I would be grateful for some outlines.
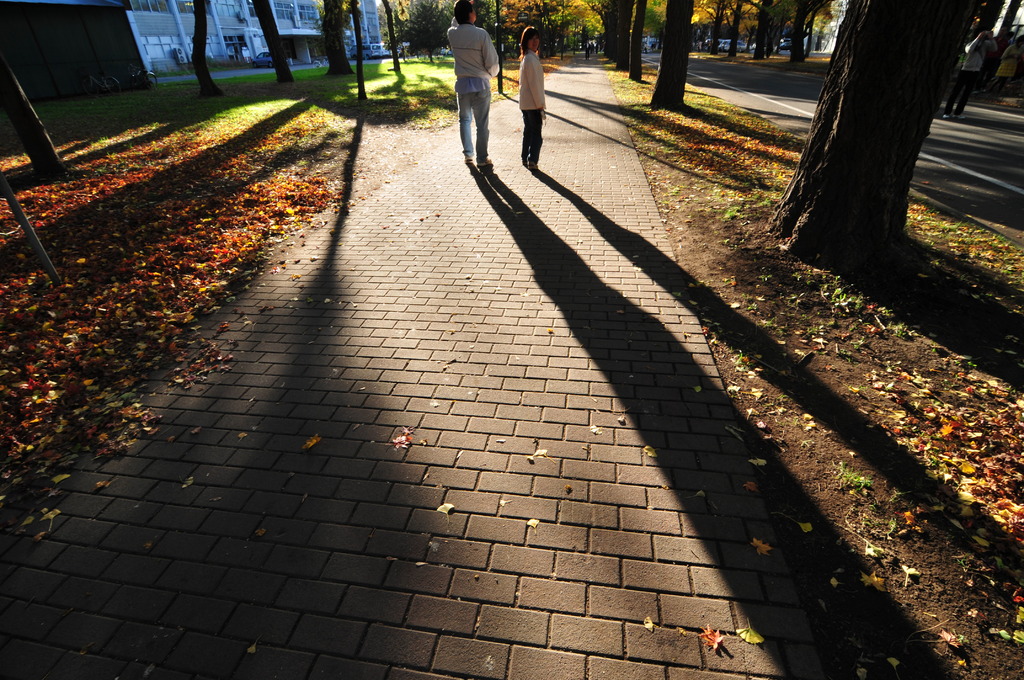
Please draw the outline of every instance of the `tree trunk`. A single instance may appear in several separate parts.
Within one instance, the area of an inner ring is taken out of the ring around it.
[[[732,28],[732,33],[728,55],[730,57],[735,57],[737,53],[737,43],[739,39],[743,4],[743,0],[736,0]]]
[[[758,60],[766,58],[771,54],[770,37],[771,16],[769,10],[772,4],[773,0],[763,0],[758,10],[758,22],[755,40],[756,44],[753,59]]]
[[[1012,26],[1020,7],[1021,0],[1009,0],[1006,7],[1006,10],[1003,21],[1000,29],[1011,30]]]
[[[796,8],[792,24],[793,26],[793,32],[791,37],[790,58],[790,62],[795,63],[801,63],[805,61],[806,57],[804,48],[805,42],[805,29],[808,13],[805,3],[799,3]]]
[[[692,31],[693,0],[666,0],[665,40],[662,50],[661,63],[652,96],[651,108],[680,108],[683,104],[687,74],[688,57],[691,45]]]
[[[838,35],[838,42],[798,167],[768,226],[786,242],[788,250],[809,263],[847,273],[873,266],[885,266],[896,247],[904,241],[909,188],[917,157],[949,78],[972,0],[851,0]],[[908,25],[916,26],[908,35]]]
[[[279,83],[294,82],[294,77],[288,64],[288,59],[282,43],[273,12],[269,0],[252,0],[257,17],[270,51]]]
[[[53,145],[48,133],[25,94],[2,51],[0,49],[0,101],[10,120],[30,160],[34,172],[38,175],[54,175],[66,173],[66,169]]]
[[[193,41],[193,53],[192,58],[195,71],[200,87],[199,97],[223,96],[223,93],[212,78],[206,59],[206,51],[208,24],[207,17],[207,0],[194,0],[195,23]]]
[[[616,63],[616,70],[623,71],[628,71],[629,67],[629,44],[630,26],[632,15],[633,0],[617,0],[617,31],[615,55]]]
[[[646,17],[646,10],[647,0],[636,0],[635,16],[630,41],[629,78],[637,82],[642,82],[642,72],[643,68],[642,55],[642,48],[643,30]]]
[[[399,47],[396,38],[394,27],[393,11],[391,6],[389,0],[382,0],[386,16],[387,29],[391,48],[393,63],[393,70],[396,74],[401,72],[399,57]]]
[[[617,15],[617,4],[609,3],[610,10],[601,14],[604,40],[604,56],[609,59],[614,58],[616,53],[616,48]]]
[[[332,76],[345,75],[350,75],[354,73],[348,60],[344,40],[344,9],[341,0],[326,0],[323,4],[323,23],[325,50],[328,61],[328,69],[326,75]]]
[[[356,46],[356,65],[358,100],[362,101],[367,99],[363,65],[361,24],[360,17],[359,0],[350,0],[350,12],[353,22]]]

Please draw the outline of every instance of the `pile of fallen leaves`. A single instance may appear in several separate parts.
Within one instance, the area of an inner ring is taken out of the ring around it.
[[[131,129],[116,137],[64,145],[64,156],[74,170],[55,182],[28,184],[23,172],[16,194],[64,281],[53,286],[32,252],[4,202],[0,208],[0,260],[6,264],[0,279],[0,398],[0,452],[0,503],[7,487],[43,475],[85,453],[100,454],[116,451],[134,429],[151,426],[131,390],[140,377],[168,358],[181,358],[189,350],[189,327],[199,313],[211,308],[257,268],[269,243],[330,203],[333,193],[325,179],[296,171],[287,158],[340,125],[335,115],[313,108],[282,116],[282,102],[258,105],[166,134],[156,128]],[[7,172],[28,165],[24,157],[2,159]]]

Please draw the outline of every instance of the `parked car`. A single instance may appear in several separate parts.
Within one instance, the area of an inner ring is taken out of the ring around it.
[[[780,40],[777,50],[777,52],[790,52],[792,48],[792,38],[784,38]]]
[[[252,66],[256,68],[266,67],[271,69],[273,66],[273,60],[270,52],[265,51],[258,54],[252,61]]]

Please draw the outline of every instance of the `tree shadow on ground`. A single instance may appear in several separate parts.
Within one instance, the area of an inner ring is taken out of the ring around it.
[[[504,222],[534,271],[537,283],[561,310],[572,331],[607,378],[628,413],[634,414],[642,438],[652,446],[687,449],[688,443],[700,450],[700,444],[680,433],[673,432],[669,423],[672,416],[699,417],[699,406],[732,406],[720,386],[709,382],[699,367],[676,374],[659,373],[673,364],[652,364],[658,356],[672,355],[676,362],[688,350],[661,322],[603,283],[572,248],[559,238],[496,175],[473,174],[481,191]],[[755,351],[765,351],[765,363],[791,367],[788,372],[769,376],[810,414],[830,423],[858,450],[893,477],[898,487],[913,491],[901,481],[910,478],[924,485],[930,482],[918,464],[896,453],[884,435],[867,430],[863,418],[793,362],[770,339],[721,300],[698,287],[679,265],[642,237],[623,228],[549,176],[537,172],[538,179],[575,206],[588,219],[604,239],[672,295],[687,290],[703,316],[727,317],[734,341]],[[717,489],[707,494],[709,516],[687,499],[696,490],[704,490],[701,469],[709,470],[722,463],[710,452],[696,454],[696,460],[682,460],[660,455],[655,464],[670,471],[674,489],[695,524],[695,535],[707,538],[732,538],[725,533],[728,519],[715,516],[714,502],[736,502],[738,489]],[[790,479],[791,503],[800,506],[802,517],[813,517],[814,527],[821,527],[808,549],[827,556],[853,574],[860,568],[840,537]],[[906,640],[918,629],[888,597],[866,598],[851,593],[848,605],[863,615],[847,621],[848,632],[871,639],[871,622],[881,617],[898,622]],[[659,413],[634,382],[632,375],[654,368],[654,387],[678,390],[677,412]],[[947,677],[934,655],[918,652],[913,659],[923,678]],[[722,571],[731,591],[741,599],[749,586],[744,575],[726,568]],[[751,615],[752,628],[766,627],[777,640],[788,632]],[[717,398],[693,400],[696,385],[715,390]],[[731,563],[727,554],[725,567],[759,568],[748,557]],[[610,320],[601,327],[595,326],[594,315],[602,309]],[[774,473],[789,479],[783,467],[773,462]],[[729,472],[744,474],[738,467]]]

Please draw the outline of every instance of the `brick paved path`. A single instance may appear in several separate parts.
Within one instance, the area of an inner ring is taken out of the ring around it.
[[[92,463],[66,481],[52,537],[40,542],[0,534],[0,677],[6,679],[184,678],[428,680],[432,678],[694,680],[760,677],[817,678],[821,675],[809,628],[779,553],[759,557],[748,542],[773,539],[764,506],[740,485],[754,476],[746,451],[727,430],[733,415],[661,230],[656,207],[604,74],[595,62],[576,62],[548,79],[550,109],[539,175],[518,164],[521,119],[515,102],[498,102],[491,112],[493,174],[482,175],[462,165],[455,127],[430,137],[417,166],[367,196],[333,230],[310,231],[286,268],[269,274],[205,324],[231,326],[218,339],[236,341],[234,369],[186,392],[154,381],[149,401],[165,418],[160,434],[123,459]],[[749,624],[769,640],[756,647],[729,636],[723,655],[711,654],[696,637],[703,625],[730,633]],[[404,427],[416,428],[408,451],[388,444]]]

